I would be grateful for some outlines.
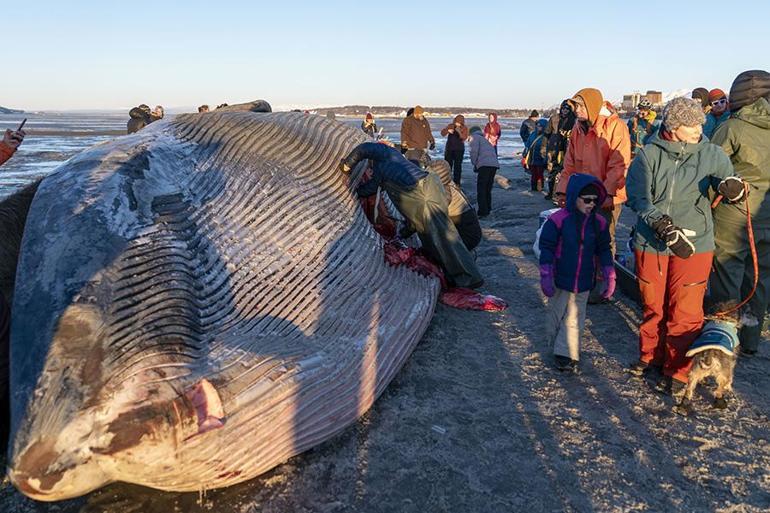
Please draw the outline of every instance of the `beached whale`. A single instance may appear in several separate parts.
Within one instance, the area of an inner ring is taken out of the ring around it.
[[[404,363],[428,325],[438,296],[438,280],[384,264],[382,240],[369,225],[337,163],[364,138],[361,132],[321,117],[292,113],[211,112],[156,122],[137,133],[95,147],[71,159],[40,184],[28,214],[15,280],[11,340],[11,437],[8,474],[15,487],[32,498],[51,501],[80,495],[110,482],[125,481],[164,490],[195,491],[231,485],[254,477],[343,430],[367,410]]]

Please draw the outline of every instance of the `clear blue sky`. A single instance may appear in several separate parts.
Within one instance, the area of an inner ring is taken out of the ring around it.
[[[29,109],[77,109],[122,108],[140,103],[189,106],[265,98],[275,106],[322,106],[346,104],[450,105],[501,107],[552,105],[584,86],[599,87],[610,100],[635,90],[657,89],[665,91],[698,86],[728,88],[736,74],[747,69],[770,69],[770,1],[595,1],[407,1],[373,2],[328,0],[307,2],[273,0],[267,3],[225,0],[202,2],[143,1],[105,2],[59,1],[5,2],[1,18],[3,50],[0,78],[0,105]]]

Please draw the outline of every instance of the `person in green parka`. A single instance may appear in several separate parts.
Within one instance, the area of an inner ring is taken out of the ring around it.
[[[703,113],[700,103],[681,97],[670,101],[664,109],[661,128],[639,152],[629,168],[626,184],[628,198],[627,205],[638,214],[633,244],[636,258],[636,272],[644,305],[642,322],[639,332],[639,360],[628,370],[639,377],[651,369],[661,370],[664,376],[657,387],[660,392],[682,392],[687,381],[691,362],[686,356],[689,346],[697,336],[703,324],[703,301],[715,249],[710,194],[718,192],[738,201],[743,184],[725,153],[702,136]]]
[[[762,323],[770,297],[770,101],[770,73],[762,70],[751,70],[739,74],[733,82],[730,92],[731,117],[716,130],[711,141],[722,148],[730,158],[736,171],[750,186],[748,198],[758,259],[759,278],[756,292],[748,304],[749,309],[758,322],[756,326],[744,325],[740,333],[740,346],[742,354],[749,356],[757,352],[761,334]],[[730,203],[723,201],[714,209],[716,251],[710,283],[711,299],[716,302],[746,298],[752,289],[754,273],[747,232],[747,212],[744,203]]]

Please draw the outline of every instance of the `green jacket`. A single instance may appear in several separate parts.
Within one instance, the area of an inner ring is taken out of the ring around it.
[[[629,207],[638,214],[634,242],[635,248],[648,252],[671,254],[664,242],[657,238],[652,225],[664,215],[670,216],[677,227],[694,231],[695,235],[689,237],[696,249],[696,253],[710,252],[714,250],[713,222],[709,196],[710,190],[715,190],[723,179],[734,174],[733,166],[723,151],[703,137],[697,145],[664,140],[656,133],[645,146],[638,152],[629,169],[626,183]]]
[[[711,142],[720,146],[730,158],[737,174],[752,185],[750,189],[748,202],[751,209],[752,219],[755,225],[770,226],[770,104],[766,98],[760,98],[753,103],[743,107],[717,129]],[[715,210],[714,214],[718,219],[728,221],[740,226],[746,225],[746,212],[744,204],[728,204],[723,202]]]

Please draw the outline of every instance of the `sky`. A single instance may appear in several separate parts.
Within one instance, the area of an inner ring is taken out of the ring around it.
[[[651,89],[667,91],[700,86],[728,90],[735,75],[747,69],[770,69],[770,1],[697,1],[526,1],[395,1],[383,2],[341,1],[187,1],[76,2],[33,1],[4,3],[0,12],[3,55],[0,70],[0,105],[28,110],[124,109],[142,103],[174,107],[267,99],[276,109],[352,105],[411,105],[496,107],[550,107],[583,87],[598,87],[607,99],[618,100],[626,93]]]

